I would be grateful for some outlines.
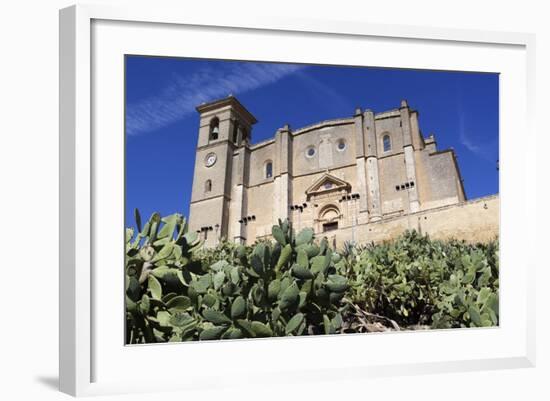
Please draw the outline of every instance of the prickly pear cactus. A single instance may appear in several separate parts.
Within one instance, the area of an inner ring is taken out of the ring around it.
[[[342,258],[336,265],[339,272],[348,278],[350,286],[347,296],[351,303],[366,311],[392,319],[402,328],[421,325],[437,328],[449,328],[491,326],[498,325],[499,308],[498,303],[498,293],[499,289],[498,240],[485,244],[469,244],[459,241],[441,241],[433,240],[414,231],[409,231],[392,241],[380,244],[360,247],[349,245],[345,248]],[[352,332],[362,325],[352,323]]]
[[[188,232],[186,222],[182,215],[174,214],[163,218],[155,212],[142,227],[141,216],[136,208],[135,215],[137,234],[132,228],[126,229],[126,304],[127,342],[132,343],[164,341],[174,332],[186,333],[190,322],[184,322],[181,314],[190,306],[190,300],[185,295],[189,275],[201,265],[192,261],[194,252],[201,246],[195,233]]]
[[[334,253],[327,245],[326,240],[322,240],[319,246],[314,244],[312,229],[304,229],[296,236],[288,220],[273,227],[274,243],[260,242],[251,248],[240,245],[223,245],[214,250],[202,250],[195,236],[186,233],[185,223],[181,215],[172,215],[162,219],[155,213],[142,229],[138,212],[136,212],[137,235],[131,230],[127,230],[127,343],[250,338],[338,333],[342,325],[341,300],[348,286],[345,278],[337,274],[333,263]]]
[[[190,284],[188,293],[200,323],[198,329],[200,340],[248,338],[329,333],[338,333],[342,324],[340,301],[347,287],[346,278],[336,275],[332,260],[332,251],[326,246],[323,253],[313,243],[313,233],[309,228],[295,235],[289,222],[282,222],[272,228],[276,243],[259,242],[249,251],[242,245],[234,247],[232,257],[212,264],[204,275],[195,277]]]
[[[473,245],[455,241],[434,241],[415,232],[407,232],[397,239],[383,244],[360,246],[347,244],[341,252],[332,251],[326,238],[316,239],[312,229],[307,228],[295,233],[290,222],[282,220],[272,228],[272,241],[257,242],[251,247],[223,241],[214,249],[203,248],[195,233],[188,232],[185,218],[179,214],[162,217],[155,212],[143,226],[140,214],[135,210],[136,228],[126,230],[126,339],[129,344],[173,341],[210,340],[349,333],[369,331],[366,319],[370,316],[392,322],[398,329],[420,325],[438,328],[488,326],[498,324],[498,242]]]

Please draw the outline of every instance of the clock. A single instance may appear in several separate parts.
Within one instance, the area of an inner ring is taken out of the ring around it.
[[[210,167],[214,165],[216,163],[217,157],[215,153],[210,153],[206,155],[205,159],[205,163],[206,167]]]

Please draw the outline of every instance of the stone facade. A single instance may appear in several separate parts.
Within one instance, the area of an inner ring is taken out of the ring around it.
[[[381,113],[357,109],[352,117],[324,121],[293,131],[287,125],[276,131],[274,138],[252,145],[250,140],[255,118],[234,96],[197,106],[200,122],[190,212],[190,229],[200,232],[207,246],[213,246],[222,238],[244,243],[252,243],[258,238],[269,237],[272,225],[280,219],[290,218],[297,230],[312,226],[318,236],[326,236],[339,246],[344,241],[368,242],[392,238],[409,227],[437,236],[470,239],[480,238],[484,239],[498,235],[498,196],[467,203],[455,155],[453,149],[438,151],[434,136],[424,137],[419,129],[418,114],[403,100],[399,108]],[[475,207],[480,201],[488,208]]]

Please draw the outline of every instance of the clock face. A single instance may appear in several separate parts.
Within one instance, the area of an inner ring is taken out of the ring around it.
[[[205,159],[205,165],[208,167],[210,167],[214,165],[217,159],[217,157],[215,153],[208,153]]]

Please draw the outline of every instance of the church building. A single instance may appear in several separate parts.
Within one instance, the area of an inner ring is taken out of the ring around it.
[[[257,239],[270,237],[272,226],[280,219],[289,219],[297,231],[305,227],[313,228],[317,237],[327,236],[335,245],[341,245],[344,241],[367,242],[398,234],[407,228],[421,229],[428,221],[429,211],[443,210],[467,203],[456,156],[452,149],[438,150],[434,135],[424,136],[419,127],[418,111],[410,107],[404,99],[396,109],[380,112],[358,109],[350,116],[319,122],[296,130],[287,125],[277,130],[273,138],[255,144],[251,142],[253,127],[257,120],[234,96],[229,97],[197,106],[200,118],[189,222],[191,230],[198,231],[207,246],[214,246],[222,239],[249,244]],[[498,233],[498,204],[496,228]]]

